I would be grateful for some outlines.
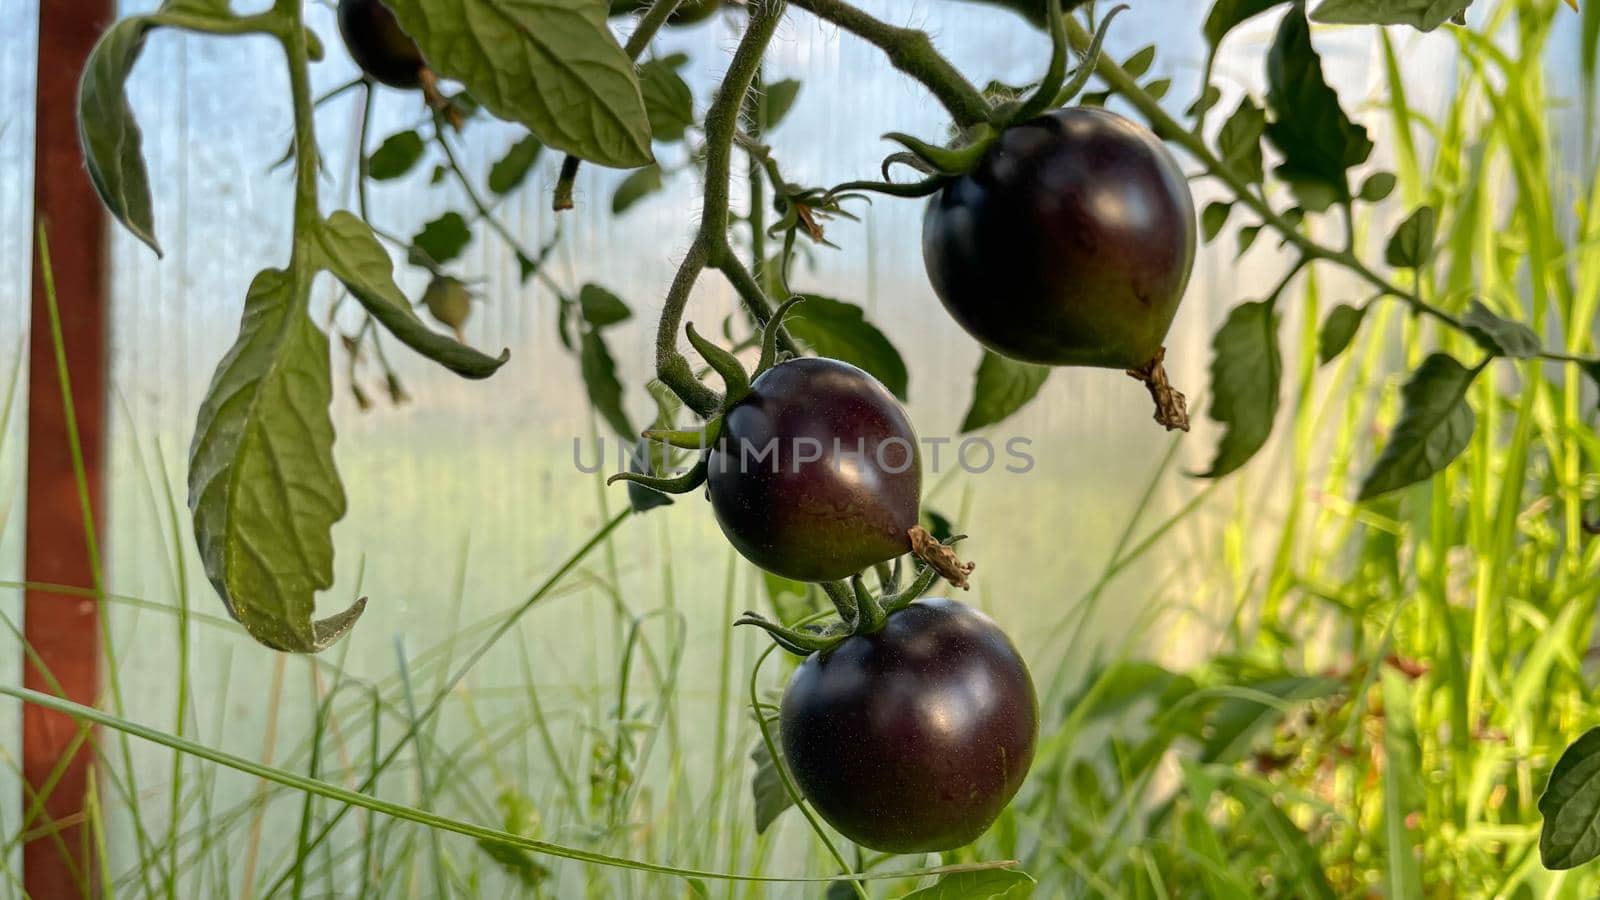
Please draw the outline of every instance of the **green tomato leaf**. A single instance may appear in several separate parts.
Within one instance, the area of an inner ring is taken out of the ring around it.
[[[162,251],[154,233],[153,206],[147,171],[141,152],[142,135],[125,92],[125,83],[141,53],[146,35],[153,25],[146,17],[130,17],[114,23],[97,42],[86,64],[77,99],[77,117],[79,136],[91,182],[114,218],[161,257]]]
[[[332,527],[346,512],[346,499],[333,460],[334,429],[328,413],[332,395],[328,339],[307,313],[311,275],[271,269],[258,273],[247,294],[239,337],[218,366],[202,403],[189,456],[189,504],[203,568],[233,617],[260,643],[277,650],[307,653],[322,651],[348,632],[365,608],[364,600],[327,619],[313,620],[316,593],[333,585]]]
[[[1473,300],[1467,313],[1462,320],[1466,331],[1485,350],[1496,355],[1522,359],[1533,358],[1541,352],[1542,346],[1538,335],[1527,325],[1500,317],[1477,300]]]
[[[751,780],[754,803],[756,832],[760,835],[767,830],[780,814],[793,805],[793,799],[785,788],[776,761],[772,758],[764,741],[756,744],[750,755],[755,765],[755,773]],[[775,744],[780,747],[778,725],[775,721],[768,726]]]
[[[1376,172],[1367,178],[1363,183],[1359,191],[1359,196],[1362,200],[1372,203],[1380,202],[1390,196],[1397,184],[1397,179],[1394,174],[1387,172]]]
[[[1253,184],[1261,181],[1264,177],[1261,139],[1266,127],[1265,112],[1246,96],[1220,130],[1218,139],[1221,161],[1243,179]]]
[[[589,400],[595,409],[619,436],[631,440],[639,434],[629,422],[623,403],[623,390],[616,374],[615,364],[598,330],[588,329],[582,333],[580,344],[580,366]]]
[[[1250,248],[1258,237],[1263,226],[1257,225],[1240,227],[1238,234],[1238,247],[1236,255],[1236,259],[1243,256]]]
[[[1217,0],[1207,18],[1203,28],[1204,35],[1212,48],[1216,48],[1227,33],[1243,22],[1288,1],[1286,0]]]
[[[1154,61],[1157,49],[1154,44],[1150,44],[1136,52],[1122,63],[1122,67],[1129,76],[1136,79],[1142,76],[1147,72]]]
[[[1365,309],[1342,304],[1330,311],[1323,324],[1319,337],[1319,359],[1324,365],[1344,352],[1354,338],[1365,315]]]
[[[766,85],[765,115],[764,130],[769,131],[777,127],[791,110],[801,87],[801,82],[794,79],[785,79]]]
[[[1358,500],[1366,500],[1427,479],[1443,469],[1467,446],[1475,426],[1475,416],[1465,396],[1478,371],[1466,368],[1447,354],[1435,353],[1426,359],[1403,390],[1403,411],[1387,446],[1361,487]]]
[[[392,260],[365,222],[349,212],[338,211],[328,218],[316,235],[318,263],[341,281],[369,313],[397,338],[419,354],[464,377],[475,379],[485,378],[497,371],[509,358],[509,350],[503,350],[498,357],[491,357],[427,326],[394,282]]]
[[[579,295],[579,303],[582,314],[589,323],[597,328],[602,328],[622,322],[631,317],[631,311],[625,302],[612,292],[598,285],[590,283],[582,286]]]
[[[613,194],[611,206],[613,215],[620,215],[649,195],[659,191],[663,186],[662,172],[658,165],[652,164],[636,170],[628,175],[618,186]]]
[[[951,538],[956,532],[956,528],[950,519],[942,513],[924,504],[919,517],[919,521],[937,541],[943,542]]]
[[[1326,208],[1328,200],[1342,201],[1349,198],[1347,170],[1366,161],[1374,147],[1365,129],[1346,116],[1333,89],[1325,82],[1320,58],[1313,46],[1302,0],[1283,19],[1267,58],[1268,104],[1275,120],[1266,127],[1266,134],[1285,159],[1275,172],[1295,189],[1303,204],[1315,212]]]
[[[1233,472],[1250,459],[1264,444],[1271,433],[1278,408],[1282,364],[1278,336],[1279,318],[1267,300],[1243,303],[1235,308],[1213,339],[1214,354],[1211,369],[1213,399],[1207,414],[1226,428],[1210,468],[1200,477],[1217,478]]]
[[[412,239],[413,257],[419,251],[426,260],[441,266],[459,257],[473,236],[462,214],[451,211],[426,224]]]
[[[1473,0],[1324,0],[1311,17],[1318,22],[1332,24],[1356,24],[1407,25],[1425,32],[1434,30],[1443,24],[1462,16]]]
[[[909,376],[906,366],[898,351],[881,331],[866,320],[860,306],[816,295],[808,294],[785,322],[789,334],[819,354],[855,365],[877,378],[898,398],[904,401],[907,396]]]
[[[1159,79],[1154,79],[1142,86],[1142,90],[1153,100],[1159,100],[1165,97],[1172,85],[1171,78],[1161,78]]]
[[[1387,244],[1385,255],[1386,262],[1391,266],[1399,268],[1421,268],[1432,258],[1436,224],[1436,215],[1431,206],[1422,206],[1413,212],[1396,230]]]
[[[1011,360],[986,349],[976,371],[972,402],[961,426],[961,433],[968,433],[1004,420],[1025,406],[1035,398],[1052,371],[1050,367]]]
[[[1582,368],[1597,388],[1600,388],[1600,362],[1587,362],[1582,364]]]
[[[695,124],[692,93],[686,82],[678,75],[674,63],[680,56],[646,61],[638,67],[638,76],[652,136],[655,141],[672,142],[682,140],[687,129]]]
[[[631,60],[618,44],[606,22],[610,4],[604,0],[386,0],[405,32],[415,39],[430,67],[442,76],[462,83],[476,100],[497,117],[522,123],[547,146],[605,166],[632,168],[652,162],[649,121]]]
[[[400,178],[410,172],[420,160],[424,152],[424,146],[421,136],[414,130],[408,130],[387,137],[368,158],[368,176],[374,180],[382,181]]]
[[[1208,243],[1215,239],[1225,225],[1231,212],[1232,204],[1221,201],[1214,201],[1206,206],[1202,214],[1202,232],[1204,240]]]
[[[1594,827],[1600,817],[1600,728],[1594,728],[1584,734],[1564,751],[1552,770],[1546,787],[1537,804],[1543,820],[1539,845],[1541,859],[1546,869],[1565,870],[1588,863],[1600,855],[1600,831]]]
[[[1220,89],[1213,85],[1208,85],[1198,98],[1185,110],[1185,114],[1192,118],[1210,110],[1219,102],[1222,96]]]
[[[1031,897],[1036,883],[1034,879],[1025,873],[1014,869],[993,869],[973,872],[963,872],[944,875],[932,886],[915,891],[905,896],[902,900],[1024,900]]]
[[[543,143],[532,134],[528,134],[512,145],[502,157],[491,168],[488,179],[488,188],[497,195],[509,194],[523,183],[540,156],[543,149]]]

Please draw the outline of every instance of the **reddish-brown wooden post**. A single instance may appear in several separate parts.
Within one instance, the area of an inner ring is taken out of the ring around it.
[[[84,167],[75,125],[76,85],[94,42],[114,16],[114,0],[49,0],[40,4],[37,67],[34,212],[49,238],[79,438],[96,519],[102,504],[107,329],[106,268],[107,221]],[[92,588],[94,577],[70,446],[37,248],[33,268],[30,337],[25,545],[25,577],[31,581]],[[49,670],[48,676],[32,663],[24,662],[24,686],[52,692],[54,678],[67,698],[92,705],[99,686],[99,604],[83,598],[32,590],[25,593],[24,636]],[[35,900],[80,896],[82,884],[92,884],[90,840],[82,822],[90,772],[91,751],[82,743],[51,791],[41,816],[28,823],[29,830],[60,830],[27,842],[23,849],[23,888]],[[67,716],[25,705],[22,716],[25,809],[73,745],[80,726]]]

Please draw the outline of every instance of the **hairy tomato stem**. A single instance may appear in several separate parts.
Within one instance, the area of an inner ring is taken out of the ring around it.
[[[894,67],[924,85],[944,106],[958,126],[965,128],[988,120],[992,110],[986,99],[950,62],[937,52],[926,32],[917,29],[896,27],[877,19],[841,0],[793,0],[795,5],[865,40],[881,49]]]
[[[715,100],[705,116],[706,176],[701,220],[693,242],[685,255],[664,302],[657,332],[657,375],[690,409],[706,419],[715,414],[723,399],[698,380],[677,344],[691,291],[705,267],[714,267],[725,273],[762,322],[768,317],[766,297],[741,263],[732,253],[728,243],[729,201],[732,149],[742,107],[786,6],[782,0],[756,0],[750,6],[749,24],[734,54]]]

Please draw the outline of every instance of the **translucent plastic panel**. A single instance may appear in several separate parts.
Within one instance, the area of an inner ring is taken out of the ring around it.
[[[34,78],[36,47],[37,0],[0,0],[0,613],[9,623],[20,624],[21,592],[14,586],[21,580],[26,418],[26,335],[29,318],[30,244],[32,198]],[[0,835],[11,835],[21,820],[19,707],[8,700],[0,700]],[[0,680],[11,684],[21,679],[21,660],[14,640],[7,635],[0,656]],[[8,872],[16,872],[20,853],[0,860],[0,896],[14,888]]]
[[[354,786],[369,734],[358,711],[368,685],[386,697],[382,747],[405,733],[402,672],[423,706],[489,633],[484,624],[512,610],[627,501],[576,466],[616,440],[589,412],[576,362],[560,343],[551,288],[541,280],[520,285],[514,249],[482,229],[454,269],[481,293],[464,334],[477,347],[510,349],[513,361],[488,382],[464,382],[385,343],[409,400],[391,406],[368,360],[355,377],[375,406],[361,411],[335,341],[337,455],[351,509],[335,530],[338,581],[326,609],[369,597],[367,616],[321,667],[256,647],[227,616],[196,559],[186,506],[186,451],[206,383],[237,331],[244,291],[257,270],[287,262],[292,184],[281,166],[292,123],[281,55],[272,41],[154,34],[129,88],[144,134],[163,261],[121,230],[113,237],[111,499],[107,527],[114,660],[106,705],[131,718],[239,755],[306,772],[318,696],[341,684],[323,775]],[[1204,469],[1217,434],[1205,422],[1179,444],[1150,421],[1146,394],[1120,371],[1057,371],[1035,405],[986,434],[996,448],[1020,438],[1033,463],[1024,475],[957,454],[978,348],[946,316],[929,289],[920,256],[921,203],[881,199],[827,228],[840,249],[809,248],[794,287],[861,304],[902,350],[911,371],[910,408],[924,438],[951,439],[926,455],[930,504],[973,536],[963,551],[980,564],[971,600],[1010,630],[1043,679],[1077,671],[1094,645],[1129,634],[1180,559],[1223,559],[1221,513],[1206,505],[1170,538],[1167,550],[1109,583],[1099,612],[1074,620],[1131,516],[1156,524],[1202,491],[1179,472]],[[636,677],[668,659],[637,660],[627,638],[638,615],[657,639],[683,616],[671,760],[661,751],[647,770],[680,772],[692,798],[717,786],[731,747],[741,765],[752,736],[742,684],[761,642],[746,632],[728,638],[728,614],[767,605],[762,578],[732,555],[698,496],[624,525],[470,671],[427,739],[472,759],[439,794],[401,768],[376,793],[482,822],[494,818],[497,791],[521,783],[537,807],[559,810],[561,778],[589,778],[595,721],[613,725],[650,705],[639,687],[618,713],[619,662],[632,659]],[[887,67],[878,51],[795,9],[782,27],[763,77],[804,81],[795,109],[770,138],[789,180],[816,186],[875,175],[891,130],[942,140],[947,117],[920,87]],[[635,423],[647,421],[655,312],[698,218],[698,175],[679,148],[662,152],[675,174],[665,191],[614,218],[609,199],[624,174],[585,167],[546,276],[564,291],[595,281],[627,300],[635,317],[608,334]],[[238,892],[288,871],[303,810],[301,796],[190,762],[178,770],[184,889],[193,896]],[[1026,84],[1038,76],[1047,41],[1016,18],[967,4],[878,0],[862,6],[889,20],[924,25],[974,83]],[[1227,310],[1274,281],[1286,259],[1268,239],[1241,264],[1229,236],[1203,253],[1168,348],[1172,379],[1198,399],[1204,393],[1211,335]],[[0,134],[0,260],[26,260],[30,119],[32,49],[27,2],[0,0],[0,95],[9,123]],[[126,889],[160,875],[149,848],[167,839],[171,753],[133,741],[132,764],[112,801],[111,868]],[[1180,111],[1194,98],[1205,51],[1198,36],[1205,4],[1164,2],[1127,16],[1107,50],[1120,59],[1153,42],[1162,48],[1150,77],[1172,78],[1167,105]],[[370,216],[387,231],[408,237],[441,212],[470,209],[460,189],[429,187],[436,149],[411,177],[371,188]],[[323,209],[355,208],[354,165],[362,94],[353,90],[319,110]],[[537,249],[557,235],[549,198],[559,160],[547,152],[526,185],[495,208],[518,244]],[[689,53],[688,76],[702,111],[727,64],[735,30],[721,19],[668,35],[661,48]],[[1353,29],[1318,35],[1334,81],[1350,107],[1376,88],[1373,34]],[[1219,108],[1231,109],[1244,89],[1257,90],[1270,20],[1237,31],[1216,69],[1229,87]],[[519,131],[479,118],[456,143],[463,167],[479,184]],[[0,569],[17,559],[17,524],[2,517],[20,498],[20,445],[8,438],[0,449]],[[628,852],[667,860],[707,813],[687,800]],[[352,79],[328,6],[308,3],[308,18],[330,52],[313,72],[319,94]],[[26,265],[0,269],[0,352],[18,345],[25,321]],[[369,146],[425,118],[416,96],[384,90],[377,98]],[[735,308],[727,285],[709,274],[696,293],[689,317],[713,332]],[[817,868],[800,825],[763,863],[774,872]],[[1249,485],[1271,509],[1287,500],[1273,485],[1285,455],[1275,442],[1257,463]],[[313,302],[335,331],[351,333],[361,321],[325,282]],[[572,772],[537,754],[524,666],[537,686],[539,726]],[[541,834],[571,844],[588,838],[571,819],[551,812]],[[1448,47],[1439,42],[1407,48],[1408,64],[1449,66]],[[316,857],[334,884],[362,877],[351,860]],[[357,844],[363,815],[349,816],[333,839],[341,851]],[[449,845],[487,879],[503,878],[464,842]],[[1412,100],[1429,109],[1449,86],[1441,77]],[[553,895],[571,896],[584,871],[568,866]],[[407,267],[401,286],[418,297],[427,276]],[[1195,182],[1197,208],[1216,198],[1212,184]],[[18,794],[0,768],[0,805]],[[1322,286],[1331,297],[1352,287],[1332,276]],[[1,609],[14,616],[15,592],[0,590]],[[1141,492],[1166,467],[1149,500]]]

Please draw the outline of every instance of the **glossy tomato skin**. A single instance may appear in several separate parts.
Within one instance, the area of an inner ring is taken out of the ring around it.
[[[750,561],[775,574],[800,581],[823,581],[849,577],[877,563],[892,559],[910,550],[908,530],[918,522],[921,476],[916,435],[902,406],[882,384],[861,369],[833,359],[798,358],[777,365],[754,380],[750,394],[725,413],[721,435],[708,456],[707,492],[718,522],[730,542]]]
[[[978,341],[1001,355],[1031,363],[1130,368],[1148,363],[1161,347],[1187,285],[1196,250],[1195,211],[1187,182],[1172,156],[1151,131],[1116,113],[1093,107],[1063,108],[1004,131],[972,171],[949,184],[931,200],[924,218],[923,251],[930,282],[950,313]]]
[[[1028,668],[1005,634],[986,615],[955,601],[925,598],[890,616],[884,628],[874,634],[853,636],[829,652],[808,657],[792,677],[781,703],[780,734],[784,755],[800,791],[835,829],[856,843],[882,852],[907,853],[949,850],[972,842],[986,831],[1020,787],[1032,762],[1037,738],[1037,701]]]
[[[341,35],[354,61],[370,76],[383,84],[402,89],[413,89],[420,86],[422,70],[425,64],[417,45],[400,27],[393,14],[380,0],[339,0],[338,18]]]

